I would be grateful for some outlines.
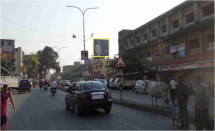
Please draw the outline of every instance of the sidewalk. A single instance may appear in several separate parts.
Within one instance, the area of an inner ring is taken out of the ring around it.
[[[136,94],[134,90],[123,90],[122,93],[122,100],[136,103],[145,105],[150,106],[152,105],[151,97],[147,95],[143,94]],[[188,109],[189,115],[195,116],[194,115],[194,108],[195,100],[195,96],[190,96],[189,100],[188,101]],[[211,97],[211,100],[209,106],[209,112],[210,118],[214,120],[214,97]],[[118,90],[112,90],[110,89],[112,94],[112,98],[115,99],[120,100],[120,91]],[[163,102],[161,99],[157,99],[157,102],[158,108],[162,106]],[[155,105],[155,99],[154,101],[154,107]]]

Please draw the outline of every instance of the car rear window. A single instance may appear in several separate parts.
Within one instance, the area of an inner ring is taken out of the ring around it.
[[[81,86],[85,92],[85,90],[105,90],[105,88],[102,84],[98,82],[99,83],[95,82],[91,82],[87,83],[82,83]]]
[[[30,82],[27,80],[21,80],[20,83],[20,85],[30,85]]]

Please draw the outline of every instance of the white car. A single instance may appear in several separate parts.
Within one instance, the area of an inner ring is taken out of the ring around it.
[[[141,80],[138,80],[136,83],[135,88],[135,92],[138,93],[142,93],[146,94],[147,92],[145,88],[145,81]]]
[[[115,83],[115,78],[111,78],[113,79],[110,79],[109,83],[109,87],[112,88],[114,87]]]
[[[0,81],[0,85],[2,89],[3,85],[7,84],[6,83],[2,81]]]
[[[63,86],[70,86],[70,81],[68,80],[63,80],[62,85]]]
[[[105,79],[98,79],[95,81],[98,81],[102,83],[106,88],[107,86],[107,80]]]

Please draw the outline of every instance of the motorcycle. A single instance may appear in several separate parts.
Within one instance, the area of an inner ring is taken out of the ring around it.
[[[39,88],[42,89],[42,84],[41,85],[40,83]]]
[[[47,92],[48,87],[46,84],[44,87],[45,92],[46,90]]]
[[[51,88],[51,92],[53,96],[54,96],[56,92],[56,88]]]

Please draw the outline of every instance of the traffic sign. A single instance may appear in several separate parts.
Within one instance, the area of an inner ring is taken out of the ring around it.
[[[126,65],[121,56],[119,56],[119,58],[115,66],[118,67],[125,67]]]

